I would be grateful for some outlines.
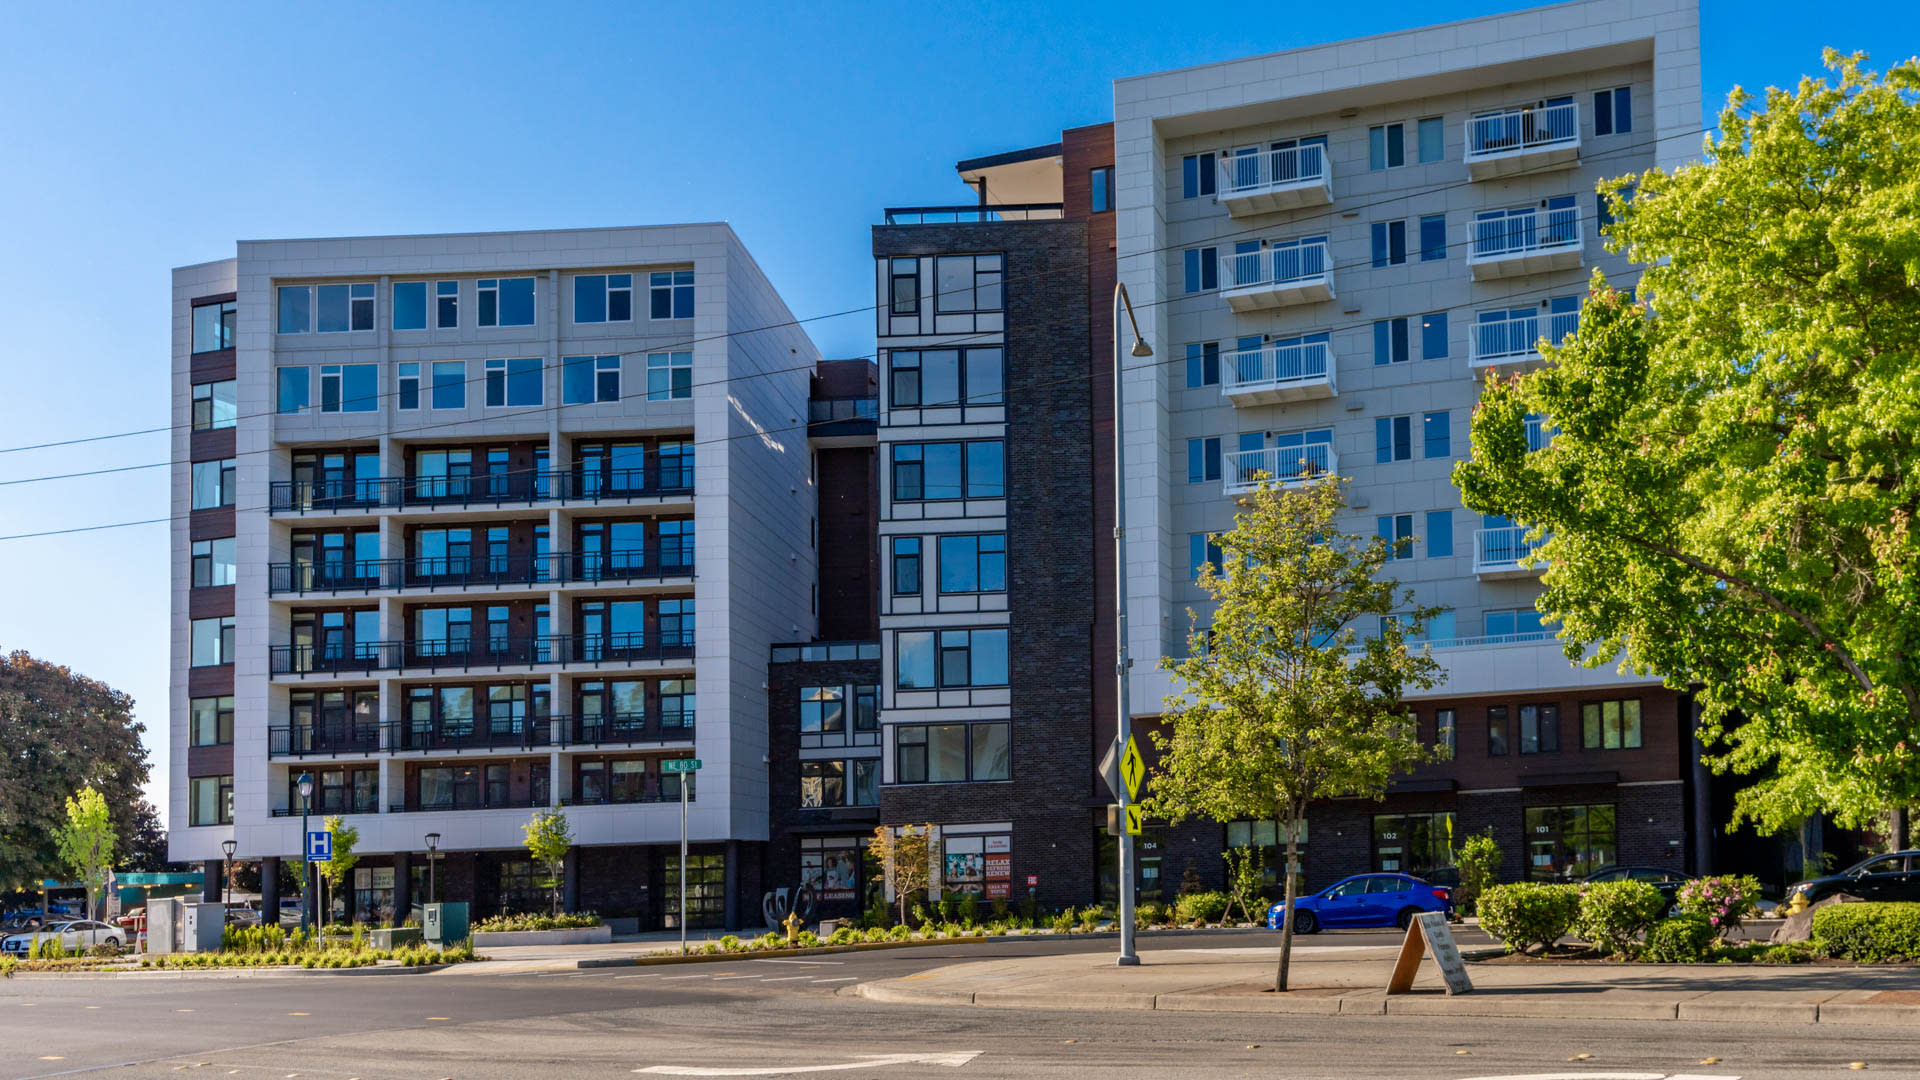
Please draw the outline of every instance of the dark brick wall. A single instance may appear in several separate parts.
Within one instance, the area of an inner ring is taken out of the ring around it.
[[[1509,693],[1497,696],[1428,700],[1411,703],[1410,710],[1417,715],[1422,738],[1433,740],[1436,710],[1446,708],[1455,709],[1456,751],[1452,760],[1425,765],[1408,776],[1411,781],[1452,780],[1462,790],[1520,786],[1540,777],[1601,773],[1623,783],[1681,780],[1688,776],[1686,757],[1691,735],[1683,721],[1677,692],[1658,687],[1642,687],[1629,690],[1573,692]],[[1584,702],[1627,699],[1639,699],[1642,708],[1643,746],[1633,749],[1582,749],[1581,706]],[[1518,722],[1521,705],[1554,704],[1558,709],[1558,752],[1519,754]],[[1496,757],[1488,753],[1487,715],[1492,706],[1506,706],[1508,753]]]
[[[878,640],[877,453],[872,446],[854,447],[824,447],[816,448],[818,504],[819,635],[824,640]]]
[[[1087,375],[1090,346],[1086,222],[1059,222],[883,227],[874,229],[875,256],[1000,251],[1006,254],[1008,398],[1007,472],[1009,549],[1029,556],[1009,558],[1010,656],[1013,780],[1007,783],[890,787],[881,794],[884,822],[1012,822],[1011,870],[1016,898],[1024,892],[1026,875],[1039,874],[1038,900],[1049,907],[1088,902],[1096,887],[1091,814],[1094,764],[1092,715],[1093,523],[1090,504],[1091,412]]]
[[[793,888],[799,884],[799,836],[857,836],[871,833],[879,816],[876,808],[801,809],[799,786],[799,691],[802,686],[879,684],[881,676],[879,659],[777,663],[768,666],[770,842],[762,848],[763,858],[753,864],[763,885],[746,911],[748,922],[758,922],[760,907],[759,892],[780,888]],[[853,703],[848,703],[850,724]]]

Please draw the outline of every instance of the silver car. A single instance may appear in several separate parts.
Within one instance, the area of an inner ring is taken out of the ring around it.
[[[120,947],[126,945],[127,933],[124,929],[96,921],[87,920],[54,921],[39,930],[13,934],[0,940],[0,953],[24,957],[30,951],[37,940],[48,940],[58,934],[63,951],[77,953],[95,945],[110,943]]]

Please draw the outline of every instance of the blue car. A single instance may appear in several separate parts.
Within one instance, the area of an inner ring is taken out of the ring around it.
[[[1382,873],[1351,876],[1317,893],[1296,898],[1294,932],[1309,935],[1323,929],[1371,927],[1407,927],[1416,914],[1424,912],[1451,912],[1451,890],[1406,874]],[[1276,903],[1269,909],[1268,929],[1280,930],[1284,904]]]

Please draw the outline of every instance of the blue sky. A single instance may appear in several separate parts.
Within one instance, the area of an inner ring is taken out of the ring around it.
[[[871,304],[867,230],[884,206],[965,201],[953,161],[1056,139],[1060,128],[1110,119],[1112,78],[1532,6],[1469,0],[1377,0],[1369,5],[1291,8],[1283,18],[1271,4],[706,5],[260,5],[223,7],[24,5],[9,12],[0,62],[0,319],[11,329],[0,342],[0,448],[167,424],[170,268],[232,255],[234,239],[731,221],[800,317]],[[0,649],[24,648],[134,694],[162,793],[166,762],[168,551],[164,526],[0,542]],[[1869,50],[1878,68],[1910,54],[1920,37],[1920,4],[1704,0],[1702,55],[1709,114],[1733,85],[1787,84],[1818,67],[1821,46]],[[0,535],[166,515],[165,469],[42,484],[5,485],[16,478],[165,460],[164,434],[48,451],[0,454]],[[860,314],[810,325],[827,356],[869,354],[872,321]]]

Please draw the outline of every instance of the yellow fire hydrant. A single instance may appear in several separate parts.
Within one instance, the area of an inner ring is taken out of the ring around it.
[[[798,930],[803,924],[795,912],[791,912],[783,921],[786,931],[786,940],[789,945],[794,944]]]

